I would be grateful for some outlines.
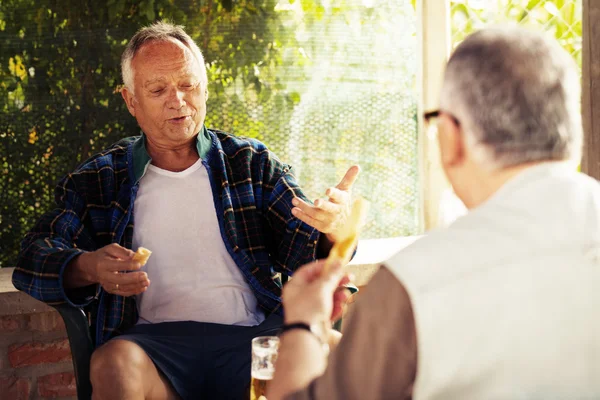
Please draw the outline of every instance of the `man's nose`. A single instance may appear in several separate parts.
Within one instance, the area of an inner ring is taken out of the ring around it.
[[[184,96],[184,92],[180,90],[177,88],[172,88],[169,92],[168,101],[167,105],[169,108],[178,109],[182,108],[185,104]]]

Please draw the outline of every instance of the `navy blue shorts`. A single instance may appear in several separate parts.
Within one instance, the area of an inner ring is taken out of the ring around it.
[[[235,326],[187,321],[137,325],[122,335],[115,338],[132,341],[142,347],[160,371],[166,376],[182,399],[205,399],[244,400],[249,398],[251,354],[251,341],[254,337],[276,335],[283,322],[281,316],[271,315],[262,324],[252,327]]]

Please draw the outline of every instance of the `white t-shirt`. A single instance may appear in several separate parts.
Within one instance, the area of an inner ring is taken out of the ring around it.
[[[137,296],[137,303],[140,319],[138,323],[157,323],[171,321],[193,321],[248,326],[260,324],[264,319],[264,314],[258,309],[257,300],[225,246],[217,218],[208,174],[200,158],[194,165],[182,172],[171,172],[151,165],[141,180],[134,206],[135,223],[133,243],[134,250],[141,245],[151,250],[152,254],[147,263],[142,269],[146,271],[151,282],[146,292]]]

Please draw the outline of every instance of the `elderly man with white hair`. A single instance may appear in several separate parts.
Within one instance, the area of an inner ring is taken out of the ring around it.
[[[425,114],[427,120],[436,117],[443,168],[455,191],[470,211],[445,229],[435,230],[384,263],[357,301],[341,341],[327,360],[323,334],[318,330],[336,305],[332,293],[344,274],[341,266],[324,270],[321,261],[301,268],[283,291],[285,321],[275,375],[268,396],[269,400],[292,399],[532,399],[600,399],[600,320],[597,315],[600,304],[600,192],[597,181],[577,171],[582,143],[579,76],[573,60],[555,41],[521,28],[484,29],[468,37],[456,48],[447,65],[439,110]]]
[[[250,380],[250,350],[252,337],[276,333],[281,324],[280,274],[291,275],[299,266],[326,255],[347,215],[349,193],[360,168],[352,166],[339,184],[326,190],[326,197],[310,203],[302,193],[290,169],[257,140],[241,138],[205,127],[208,74],[199,48],[181,26],[160,22],[139,30],[129,42],[122,56],[123,100],[141,128],[142,135],[124,139],[85,162],[61,181],[56,190],[56,209],[43,216],[25,238],[13,279],[13,285],[38,299],[53,304],[67,303],[87,310],[96,347],[90,365],[94,399],[242,399],[248,394]],[[146,265],[142,266],[131,251],[143,247],[153,251]]]

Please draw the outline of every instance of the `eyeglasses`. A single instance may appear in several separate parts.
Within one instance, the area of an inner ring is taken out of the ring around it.
[[[455,124],[459,127],[461,125],[459,120],[453,115],[445,111],[439,109],[434,111],[426,112],[423,115],[424,121],[426,126],[429,126],[432,119],[439,118],[440,114],[445,114],[450,117]]]

